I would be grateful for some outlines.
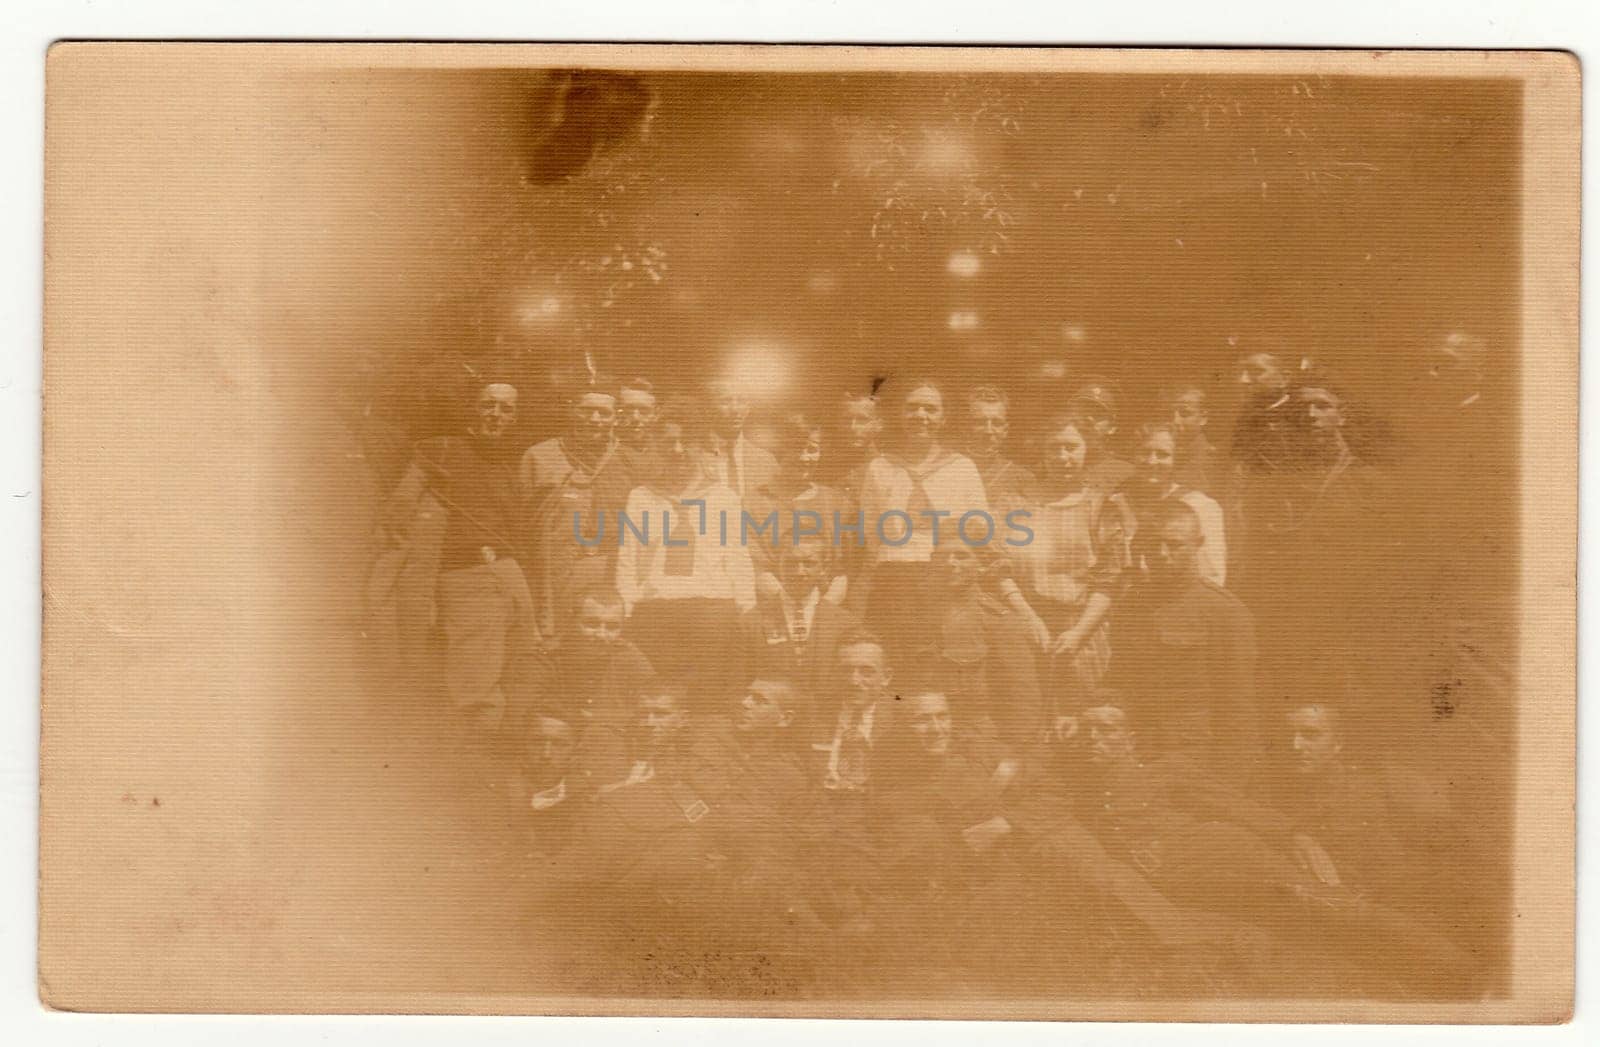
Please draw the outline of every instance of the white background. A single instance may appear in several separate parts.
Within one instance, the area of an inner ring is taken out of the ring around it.
[[[757,1036],[773,1045],[841,1038],[891,1044],[969,1043],[976,1038],[1038,1043],[1283,1043],[1414,1043],[1595,1042],[1600,1029],[1589,1012],[1600,1008],[1596,977],[1597,805],[1593,759],[1580,761],[1578,1020],[1570,1026],[1538,1029],[1221,1026],[1078,1026],[877,1022],[543,1019],[115,1017],[48,1013],[37,1002],[34,975],[38,720],[42,167],[44,56],[48,44],[59,38],[317,39],[960,43],[1522,48],[1574,50],[1586,66],[1600,55],[1594,0],[1508,3],[1456,0],[1443,10],[1391,0],[1341,0],[1312,4],[1270,0],[1233,0],[1225,5],[1129,0],[1084,5],[1003,0],[816,0],[806,4],[742,0],[525,0],[521,2],[306,0],[220,4],[193,2],[12,2],[5,10],[0,48],[4,252],[0,256],[0,308],[9,337],[0,342],[0,523],[6,538],[0,558],[0,687],[0,1023],[0,1043],[208,1043],[369,1042],[390,1044],[533,1041],[731,1043]],[[1591,516],[1594,387],[1585,381],[1582,398],[1583,519]],[[1588,753],[1597,741],[1585,717],[1580,724],[1580,751]],[[1581,650],[1600,631],[1582,613]],[[1595,572],[1585,557],[1581,592],[1589,593]],[[1598,183],[1586,164],[1585,198]],[[1585,221],[1585,256],[1596,233]],[[1585,103],[1585,132],[1597,126]]]

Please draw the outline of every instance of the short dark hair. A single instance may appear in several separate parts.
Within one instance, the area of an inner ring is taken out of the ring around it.
[[[591,600],[603,608],[624,607],[624,601],[618,589],[613,584],[597,583],[582,587],[573,594],[570,606],[574,619],[581,613],[584,603]]]
[[[1010,406],[1009,397],[997,386],[989,384],[982,384],[969,389],[965,398],[965,402],[969,410],[974,406],[980,404],[998,404],[1009,412]]]
[[[1091,416],[1079,408],[1070,407],[1057,410],[1049,414],[1037,432],[1038,451],[1042,453],[1045,441],[1063,428],[1072,428],[1079,433],[1086,446],[1086,464],[1104,452],[1100,434]]]
[[[1131,446],[1136,447],[1141,445],[1153,436],[1165,432],[1176,444],[1178,440],[1177,428],[1171,421],[1159,418],[1146,421],[1140,424],[1134,432]]]
[[[795,714],[796,719],[802,719],[809,715],[811,710],[811,697],[795,678],[788,674],[779,672],[755,672],[749,678],[748,683],[764,682],[781,685],[788,695],[787,710]]]
[[[848,631],[840,638],[835,647],[836,651],[849,647],[864,645],[874,645],[887,656],[887,648],[884,642],[878,634],[865,628],[856,628]]]
[[[1162,384],[1157,391],[1157,402],[1168,403],[1190,393],[1199,393],[1204,401],[1209,399],[1209,393],[1206,387],[1198,380],[1172,380]]]

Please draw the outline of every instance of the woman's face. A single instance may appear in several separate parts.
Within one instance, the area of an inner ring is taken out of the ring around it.
[[[853,451],[863,451],[873,445],[883,427],[883,423],[879,416],[876,403],[870,400],[853,400],[847,402],[843,409],[843,427],[847,435],[849,445]]]
[[[815,475],[823,455],[822,434],[818,431],[812,431],[802,440],[797,440],[788,449],[783,463],[790,477],[797,480],[810,481]]]
[[[944,411],[941,394],[930,386],[922,386],[910,391],[904,399],[902,411],[902,423],[905,434],[912,438],[932,439],[937,435],[944,422]]]
[[[1165,489],[1171,482],[1175,467],[1175,444],[1172,434],[1165,430],[1159,430],[1146,437],[1139,446],[1136,463],[1141,479],[1153,488]]]
[[[1081,475],[1087,456],[1087,444],[1082,434],[1076,426],[1068,425],[1055,430],[1045,439],[1043,467],[1047,479],[1060,483],[1074,481]]]

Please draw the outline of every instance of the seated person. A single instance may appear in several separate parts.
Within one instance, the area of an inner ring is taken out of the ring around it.
[[[1103,842],[1109,854],[1133,864],[1158,891],[1175,902],[1237,917],[1264,928],[1311,924],[1323,940],[1347,945],[1346,952],[1397,959],[1390,976],[1435,984],[1469,976],[1475,967],[1458,948],[1428,927],[1362,895],[1340,878],[1321,847],[1298,832],[1282,815],[1208,781],[1191,761],[1179,756],[1146,764],[1141,758],[1126,713],[1113,695],[1082,715],[1090,752],[1089,790],[1081,807],[1087,827]]]
[[[746,676],[761,674],[791,678],[808,699],[826,691],[835,670],[839,640],[846,634],[860,630],[860,622],[848,611],[823,597],[832,550],[822,539],[807,539],[785,546],[779,551],[777,569],[781,588],[774,599],[759,602],[757,607],[740,615],[740,652]],[[797,729],[808,729],[810,724],[798,724]]]
[[[874,754],[895,716],[895,698],[889,688],[893,677],[882,642],[873,632],[859,631],[847,634],[839,640],[832,692],[814,726],[809,776],[826,791],[839,794],[862,794],[872,785],[875,767]]]
[[[1285,718],[1289,773],[1277,781],[1271,800],[1286,819],[1280,830],[1297,858],[1324,885],[1353,892],[1370,901],[1370,920],[1436,958],[1437,986],[1465,988],[1477,971],[1443,932],[1458,929],[1464,945],[1473,939],[1488,947],[1478,929],[1495,909],[1480,878],[1495,863],[1476,860],[1475,846],[1441,791],[1413,773],[1372,761],[1353,763],[1346,753],[1346,734],[1338,708],[1322,702],[1295,707]]]
[[[653,675],[649,660],[623,635],[624,613],[623,599],[613,586],[601,585],[581,590],[573,600],[570,617],[564,622],[557,642],[525,658],[514,678],[514,705],[521,716],[535,710],[555,711],[571,724],[585,725],[596,720],[625,721],[640,687]]]
[[[734,880],[764,898],[797,893],[801,880],[794,869],[805,823],[814,797],[795,736],[808,719],[804,695],[789,679],[775,674],[758,674],[730,705],[729,714],[708,718],[697,725],[688,749],[685,775],[696,793],[714,809],[713,835],[716,852],[727,859]]]
[[[707,855],[711,852],[707,802],[698,795],[688,777],[687,729],[689,721],[684,687],[658,680],[641,689],[626,739],[624,775],[599,787],[583,815],[569,847],[558,858],[554,872],[558,882],[609,890],[616,896],[635,895],[638,900],[675,904],[695,897],[707,868]]]
[[[889,854],[888,873],[900,886],[914,890],[933,882],[983,885],[996,875],[993,864],[1015,832],[1006,815],[1002,791],[1015,766],[996,770],[972,752],[957,733],[949,697],[936,690],[922,689],[906,696],[894,746],[896,758],[882,788],[874,796],[874,822]]]
[[[570,723],[559,717],[534,713],[529,720],[516,787],[512,794],[516,803],[531,814],[529,830],[533,850],[539,854],[552,855],[562,850],[570,841],[581,805],[576,789],[569,788],[568,778],[572,769],[577,737]]]

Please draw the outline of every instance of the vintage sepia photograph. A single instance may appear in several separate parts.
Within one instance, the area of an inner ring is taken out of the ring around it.
[[[39,994],[49,1007],[94,1010],[1551,1022],[1572,1010],[1578,65],[1561,53],[59,43],[48,58],[45,232],[44,583]]]

